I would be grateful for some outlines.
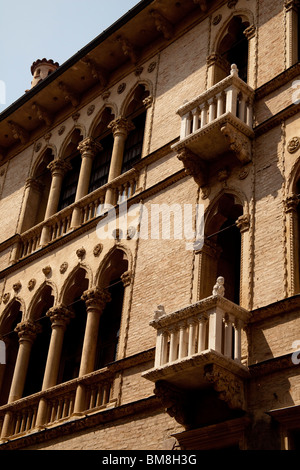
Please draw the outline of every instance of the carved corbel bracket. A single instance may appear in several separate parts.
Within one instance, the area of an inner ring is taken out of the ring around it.
[[[157,31],[161,32],[163,35],[165,39],[170,40],[173,36],[173,26],[161,13],[156,10],[151,10],[150,14],[154,19]]]
[[[21,126],[12,121],[8,121],[8,123],[12,131],[14,139],[16,140],[20,140],[22,144],[24,144],[28,142],[29,136],[28,132]]]
[[[207,184],[208,174],[207,164],[191,151],[187,148],[183,148],[178,151],[177,158],[183,163],[186,173],[187,174],[192,176],[197,184],[201,187],[205,186]]]
[[[132,45],[128,39],[118,35],[117,40],[120,44],[123,52],[125,56],[129,58],[133,64],[136,64],[138,60],[138,53],[136,48]]]
[[[194,3],[199,5],[202,11],[205,12],[206,12],[208,8],[207,4],[207,0],[194,0]]]
[[[104,87],[107,85],[108,81],[108,72],[104,68],[99,66],[93,61],[89,58],[87,57],[83,57],[85,58],[81,59],[83,63],[87,66],[92,77],[97,80],[100,84],[100,85]]]
[[[60,90],[63,92],[65,101],[70,102],[74,108],[75,107],[78,106],[80,102],[80,100],[79,96],[70,89],[65,83],[61,82],[60,82],[58,86],[59,86]]]
[[[243,164],[251,162],[251,140],[247,137],[240,131],[230,124],[226,123],[225,125],[221,127],[221,131],[224,136],[227,140],[229,144],[230,149],[234,152],[236,156]]]
[[[161,402],[166,412],[180,424],[184,426],[188,426],[187,419],[187,415],[184,404],[186,403],[185,395],[182,391],[177,388],[164,380],[156,382],[154,392]]]
[[[47,126],[50,126],[52,124],[53,120],[52,116],[42,107],[36,103],[33,103],[32,108],[36,113],[37,116],[39,120],[44,122]]]
[[[205,368],[204,372],[204,376],[207,381],[213,386],[214,390],[218,393],[219,399],[224,400],[231,409],[245,409],[244,385],[242,379],[241,379],[231,372],[220,367],[215,364],[208,364]]]

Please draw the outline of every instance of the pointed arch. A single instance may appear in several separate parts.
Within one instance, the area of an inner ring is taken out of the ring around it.
[[[58,294],[57,287],[52,281],[46,280],[38,287],[35,293],[29,304],[28,309],[27,316],[29,320],[35,321],[39,319],[42,310],[44,310],[43,305],[50,304],[49,308],[56,303]],[[50,302],[47,302],[47,298],[51,297]]]
[[[143,80],[138,80],[132,87],[127,94],[120,108],[120,115],[124,116],[128,116],[133,113],[129,109],[131,103],[134,101],[142,102],[142,100],[149,96],[153,96],[153,85],[151,81],[145,79]]]
[[[58,296],[58,303],[67,306],[69,305],[69,300],[70,298],[76,290],[76,285],[75,287],[76,280],[84,282],[84,290],[88,289],[92,286],[93,282],[92,268],[88,264],[80,262],[75,266],[71,270],[62,287]],[[72,292],[67,293],[71,288]]]
[[[88,133],[92,138],[96,139],[104,132],[102,131],[98,132],[97,129],[102,125],[103,129],[106,124],[107,119],[106,118],[105,113],[110,114],[114,120],[117,115],[118,117],[118,112],[117,105],[112,102],[108,102],[104,104],[100,110],[96,115],[93,120],[90,126]]]
[[[122,244],[118,244],[113,247],[107,252],[102,261],[96,273],[95,278],[95,285],[101,288],[105,288],[109,283],[109,279],[112,276],[107,276],[107,272],[109,271],[112,261],[117,256],[119,260],[123,260],[122,265],[127,263],[127,271],[132,271],[132,267],[133,259],[132,254],[129,248]]]

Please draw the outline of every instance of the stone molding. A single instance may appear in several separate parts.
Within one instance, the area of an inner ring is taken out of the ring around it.
[[[198,156],[186,147],[182,147],[178,152],[177,157],[183,164],[185,169],[186,174],[192,176],[197,184],[201,187],[205,186],[207,183],[207,176],[208,172],[207,168],[207,164]]]
[[[52,176],[57,176],[55,175],[64,176],[66,172],[72,169],[72,168],[71,164],[63,160],[57,159],[50,162],[47,167],[51,172]]]
[[[101,289],[97,287],[95,287],[84,292],[81,298],[85,303],[88,310],[89,309],[94,309],[98,310],[103,311],[107,303],[111,301],[111,296],[108,291],[107,289]]]
[[[219,399],[226,402],[231,409],[245,409],[244,385],[243,380],[238,377],[226,369],[222,368],[215,364],[208,364],[205,368],[204,375],[206,380],[213,385],[214,390],[218,393]]]
[[[45,314],[50,318],[52,325],[52,327],[58,327],[56,326],[66,327],[67,325],[74,316],[73,312],[63,305],[57,305],[48,310],[49,311]]]
[[[93,138],[89,137],[79,143],[78,147],[77,147],[82,157],[94,157],[96,153],[102,150],[103,150],[103,148],[101,144],[97,142],[93,139]]]
[[[41,326],[38,324],[31,321],[26,321],[19,323],[16,327],[14,331],[18,334],[19,340],[20,341],[29,341],[33,342],[38,334],[41,332]]]

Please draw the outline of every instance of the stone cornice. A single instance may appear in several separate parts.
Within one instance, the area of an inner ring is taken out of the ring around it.
[[[281,372],[285,369],[296,367],[300,367],[292,362],[292,353],[290,353],[285,355],[273,358],[268,359],[268,360],[251,365],[248,366],[250,375],[251,378],[262,377],[272,373]]]
[[[252,314],[249,323],[250,325],[278,315],[286,314],[300,309],[300,294],[295,295],[295,296],[280,300],[266,306],[252,310]]]
[[[293,104],[280,111],[276,114],[270,118],[260,124],[254,128],[255,137],[259,137],[273,128],[281,124],[283,122],[282,121],[286,120],[300,112],[300,103],[298,104]]]
[[[287,83],[291,80],[299,76],[300,74],[300,62],[297,63],[281,73],[271,80],[255,90],[255,100],[260,100]]]

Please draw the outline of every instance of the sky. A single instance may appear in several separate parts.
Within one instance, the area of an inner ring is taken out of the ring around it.
[[[0,0],[0,113],[23,95],[26,89],[30,89],[32,77],[30,69],[32,64],[35,60],[45,58],[53,60],[61,65],[131,9],[138,4],[140,0]]]

